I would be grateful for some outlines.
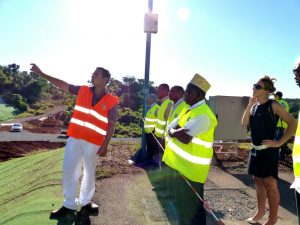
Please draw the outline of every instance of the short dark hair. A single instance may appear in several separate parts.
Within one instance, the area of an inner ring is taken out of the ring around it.
[[[164,83],[163,83],[158,86],[162,87],[169,92],[170,89],[168,84]]]
[[[179,92],[183,95],[184,94],[184,90],[182,86],[174,85],[176,86],[171,87],[174,89]]]
[[[278,91],[274,94],[280,98],[282,98],[283,95],[282,92]]]
[[[109,71],[106,69],[102,67],[96,67],[98,68],[96,69],[101,71],[102,75],[103,78],[107,78],[108,79],[107,82],[108,83],[110,79],[111,75]]]

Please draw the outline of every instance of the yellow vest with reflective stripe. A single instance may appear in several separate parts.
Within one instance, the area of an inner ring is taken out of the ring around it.
[[[295,177],[300,177],[300,121],[298,121],[298,125],[296,133],[295,138],[293,149],[293,165]],[[300,113],[299,111],[299,115],[298,120],[300,117]]]
[[[167,143],[170,139],[170,138],[167,131],[168,125],[175,119],[179,116],[182,111],[189,108],[189,106],[185,101],[181,101],[179,105],[178,104],[174,111],[172,110],[171,109],[170,114],[168,118],[166,127],[165,128],[165,140]]]
[[[289,112],[289,106],[287,102],[281,99],[279,100],[277,100],[279,104],[280,104],[284,107],[287,112]],[[282,127],[286,129],[288,127],[286,123],[280,118],[278,120],[277,127]]]
[[[176,170],[177,170],[190,180],[201,183],[205,182],[207,178],[213,154],[213,150],[214,130],[217,125],[217,121],[215,116],[212,111],[207,104],[204,103],[190,110],[189,112],[185,113],[188,109],[183,110],[179,117],[179,126],[182,127],[190,120],[199,116],[206,114],[211,120],[211,125],[208,131],[200,134],[193,138],[191,142],[187,144],[181,142],[175,138],[171,138],[166,147],[163,157],[163,161],[169,166]]]
[[[164,116],[165,114],[165,112],[168,106],[171,101],[168,97],[167,99],[165,99],[163,103],[162,103],[158,112],[157,120],[155,128],[155,136],[162,138],[164,133],[164,132],[167,122]]]
[[[155,103],[147,112],[145,117],[144,128],[146,133],[148,133],[152,132],[155,128],[155,127],[157,120],[157,116],[155,114],[156,110],[159,109],[159,105]]]

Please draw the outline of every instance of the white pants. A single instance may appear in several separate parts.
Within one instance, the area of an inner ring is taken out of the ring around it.
[[[69,136],[65,150],[63,165],[63,181],[64,201],[63,205],[68,208],[76,210],[78,206],[78,200],[76,197],[77,188],[79,179],[81,174],[82,162],[84,168],[79,197],[79,204],[84,205],[88,204],[92,199],[95,189],[95,177],[96,161],[97,159],[96,154],[100,146],[87,142],[81,139],[76,139]]]

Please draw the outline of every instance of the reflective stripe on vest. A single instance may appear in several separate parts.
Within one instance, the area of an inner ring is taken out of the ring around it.
[[[298,121],[298,125],[294,141],[293,150],[292,157],[293,155],[293,164],[294,174],[296,177],[300,177],[300,121]],[[300,117],[300,113],[299,111],[299,115]],[[299,116],[298,118],[300,118]]]
[[[147,112],[145,117],[144,126],[145,132],[148,133],[152,132],[155,128],[155,125],[157,121],[157,116],[155,114],[156,110],[160,109],[159,108],[158,104],[155,103]]]
[[[196,164],[205,165],[210,165],[211,161],[211,158],[206,158],[194,156],[188,153],[176,145],[175,143],[171,142],[168,145],[170,148],[171,149],[177,154],[188,161],[189,161]]]
[[[92,115],[98,119],[106,123],[108,123],[108,119],[105,117],[101,115],[95,111],[91,109],[86,108],[76,105],[75,104],[74,110],[77,110],[87,114],[91,114]]]
[[[144,120],[148,122],[152,122],[156,123],[157,121],[157,119],[144,118],[146,119]]]
[[[164,132],[165,139],[166,144],[170,139],[169,135],[168,134],[168,127],[174,119],[176,119],[185,108],[189,108],[189,106],[185,101],[181,101],[176,107],[174,111],[173,105],[171,112],[170,110],[170,114],[168,118],[167,124],[165,128],[165,134]]]
[[[195,137],[187,144],[181,142],[175,138],[171,138],[166,147],[163,157],[163,161],[169,166],[182,173],[186,177],[190,180],[197,182],[204,183],[207,178],[211,162],[212,161],[213,151],[212,147],[213,143],[213,136],[215,128],[217,124],[216,118],[210,108],[204,103],[194,108],[187,112],[188,108],[187,108],[179,115],[178,126],[183,127],[190,120],[202,115],[207,115],[211,121],[211,125],[208,131],[200,134]]]
[[[184,101],[181,101],[176,107],[174,111],[173,108],[170,112],[170,115],[169,115],[167,124],[169,125],[172,121],[178,117],[182,110],[184,110],[184,108],[188,107],[189,109],[189,105]]]
[[[71,120],[68,129],[67,135],[74,138],[81,139],[96,145],[102,145],[103,142],[107,133],[108,123],[108,114],[109,110],[115,106],[118,102],[118,98],[108,93],[103,96],[97,103],[96,105],[92,106],[93,90],[87,86],[81,86],[79,90],[76,102]]]
[[[86,127],[95,131],[100,134],[104,135],[104,136],[106,135],[106,131],[88,122],[83,121],[73,118],[71,118],[70,122],[73,123],[77,124],[78,125]]]
[[[157,115],[158,120],[156,124],[155,131],[155,136],[162,138],[164,133],[167,122],[165,118],[165,112],[168,106],[171,101],[168,97],[167,99],[165,99],[163,103],[162,103],[158,112],[158,117]]]

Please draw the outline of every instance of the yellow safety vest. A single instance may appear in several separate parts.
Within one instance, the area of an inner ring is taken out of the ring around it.
[[[155,115],[156,110],[159,109],[159,105],[155,103],[147,112],[145,117],[144,128],[146,133],[148,133],[152,132],[155,128],[155,127],[157,120],[157,115]]]
[[[185,101],[181,101],[176,107],[174,111],[173,110],[173,106],[172,109],[170,112],[170,114],[168,118],[166,127],[165,128],[165,138],[166,144],[170,139],[170,138],[167,131],[169,124],[180,115],[180,114],[185,108],[188,109],[189,107],[189,106]]]
[[[293,163],[294,173],[295,177],[296,177],[300,178],[300,121],[298,121],[298,125],[295,137],[293,148]],[[300,113],[299,111],[299,117],[297,118],[300,118]]]
[[[157,120],[155,128],[155,136],[162,138],[164,133],[165,127],[167,123],[167,122],[164,115],[165,115],[165,112],[168,106],[171,101],[168,97],[167,99],[165,99],[163,103],[162,103],[158,112]]]
[[[182,111],[179,117],[179,121],[178,126],[183,127],[190,120],[202,115],[205,114],[211,119],[211,125],[208,131],[200,134],[193,138],[190,143],[186,144],[181,142],[175,138],[171,138],[167,145],[163,156],[163,160],[167,165],[180,172],[186,177],[190,180],[201,183],[205,182],[207,178],[213,154],[213,149],[214,131],[217,124],[217,119],[208,105],[204,103],[194,108],[187,112],[188,109]]]
[[[279,100],[277,100],[279,104],[280,104],[284,107],[287,112],[289,112],[289,106],[287,102],[281,99]],[[277,127],[281,127],[285,129],[289,126],[280,118],[279,119],[277,125]]]

